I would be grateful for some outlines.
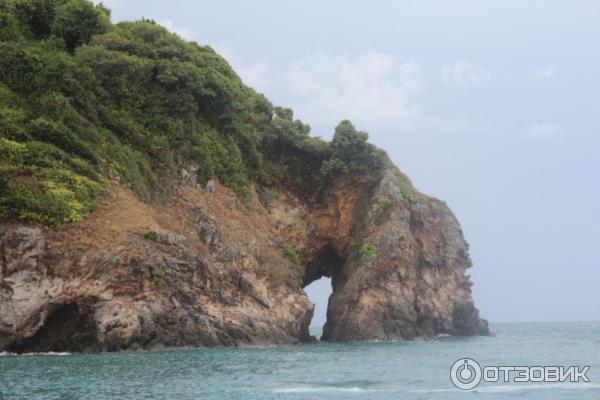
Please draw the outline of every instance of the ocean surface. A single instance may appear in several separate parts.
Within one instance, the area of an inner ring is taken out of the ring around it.
[[[57,354],[16,356],[4,353],[0,358],[0,399],[95,399],[175,399],[223,400],[230,399],[383,399],[528,399],[551,400],[600,399],[600,322],[579,322],[575,323],[532,323],[492,324],[496,337],[457,338],[443,337],[433,341],[379,342],[341,344],[319,344],[257,349],[185,349],[165,351],[86,355]],[[462,391],[454,387],[450,380],[450,367],[456,360],[468,356],[483,365],[513,365],[590,366],[588,383],[482,383],[473,391]]]

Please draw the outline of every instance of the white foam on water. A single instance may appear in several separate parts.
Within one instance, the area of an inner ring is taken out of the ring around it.
[[[354,393],[358,393],[365,392],[365,390],[358,387],[342,387],[320,386],[312,386],[308,387],[297,387],[281,388],[277,388],[273,390],[276,393],[304,393],[327,392],[335,392]]]
[[[454,388],[449,388],[451,389],[445,388],[443,389],[419,389],[413,390],[410,392],[417,393],[431,393],[448,392],[457,391],[460,389]]]
[[[72,353],[64,352],[42,352],[22,353],[22,354],[6,352],[0,352],[0,357],[7,357],[28,356],[70,356],[71,354]]]

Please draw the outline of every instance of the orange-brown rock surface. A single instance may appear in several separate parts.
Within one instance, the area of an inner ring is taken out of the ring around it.
[[[323,339],[331,341],[430,338],[442,333],[461,335],[488,334],[487,323],[480,319],[471,297],[470,282],[465,270],[471,266],[467,247],[456,219],[444,203],[424,195],[408,196],[403,191],[404,178],[396,168],[388,164],[381,179],[347,179],[332,186],[322,201],[310,203],[280,188],[278,198],[263,205],[256,195],[245,203],[220,184],[208,191],[181,181],[163,203],[150,205],[140,201],[127,189],[115,183],[105,201],[85,222],[57,229],[15,224],[0,224],[0,351],[107,351],[183,346],[231,346],[293,344],[310,340],[308,329],[314,308],[302,288],[319,277],[332,276],[333,293],[330,299]],[[299,254],[300,263],[296,265],[281,250],[289,242]],[[367,257],[360,252],[366,244],[377,250]]]

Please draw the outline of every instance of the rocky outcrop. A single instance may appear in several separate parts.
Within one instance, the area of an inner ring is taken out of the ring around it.
[[[487,323],[480,319],[471,296],[471,284],[465,270],[471,266],[467,247],[456,219],[444,203],[409,190],[406,178],[390,164],[377,179],[355,178],[336,183],[318,205],[301,199],[284,190],[267,207],[255,199],[243,204],[232,192],[217,184],[207,192],[182,180],[165,203],[152,206],[138,201],[128,190],[115,183],[108,198],[84,223],[57,229],[12,224],[0,224],[0,351],[108,351],[183,346],[230,346],[291,344],[309,341],[308,327],[314,310],[302,287],[323,276],[332,276],[333,293],[330,299],[323,339],[331,341],[430,338],[442,333],[458,335],[488,334]],[[281,247],[289,242],[300,255],[300,266],[287,259]]]
[[[370,245],[377,252],[370,257],[361,259],[361,255],[349,254],[340,269],[332,272],[334,283],[334,293],[330,299],[323,339],[333,341],[342,341],[372,339],[412,339],[418,337],[431,338],[443,333],[454,335],[485,335],[489,333],[486,321],[480,319],[471,295],[471,283],[464,271],[471,266],[468,247],[456,218],[443,202],[417,193],[417,199],[407,199],[402,194],[406,179],[397,169],[389,168],[371,195],[361,238],[361,243]]]

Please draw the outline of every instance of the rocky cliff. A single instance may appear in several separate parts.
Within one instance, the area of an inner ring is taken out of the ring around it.
[[[462,335],[488,333],[474,305],[465,271],[471,264],[458,222],[444,203],[417,192],[409,181],[348,119],[337,124],[331,142],[312,135],[310,126],[295,118],[291,109],[275,106],[263,95],[246,86],[227,62],[209,47],[185,41],[149,19],[111,24],[110,9],[87,0],[35,1],[4,1],[0,12],[0,122],[0,351],[107,351],[182,346],[226,346],[292,344],[311,340],[308,329],[314,308],[302,288],[323,276],[332,277],[333,289],[322,339],[331,341],[427,338],[443,333]]]
[[[414,191],[402,174],[388,162],[378,177],[353,176],[335,182],[320,201],[303,200],[282,188],[275,188],[279,195],[261,199],[258,188],[252,191],[251,201],[242,202],[232,191],[213,181],[206,187],[199,187],[186,170],[165,201],[153,205],[142,202],[127,188],[114,181],[104,202],[83,222],[56,229],[12,223],[0,225],[0,350],[18,352],[41,351],[109,351],[184,346],[233,346],[290,344],[311,341],[308,330],[314,307],[302,288],[323,276],[333,277],[323,341],[432,338],[439,334],[466,335],[488,334],[487,323],[480,318],[471,296],[471,284],[465,272],[471,265],[467,246],[456,218],[444,203]]]

